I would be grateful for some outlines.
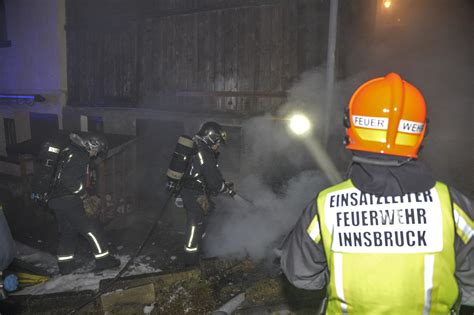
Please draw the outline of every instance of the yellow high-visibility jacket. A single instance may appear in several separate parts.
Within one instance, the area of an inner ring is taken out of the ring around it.
[[[377,196],[362,192],[354,186],[351,179],[322,191],[306,208],[292,232],[288,235],[281,247],[281,266],[288,279],[297,287],[308,289],[320,289],[327,287],[328,302],[326,312],[332,314],[449,314],[459,297],[466,305],[474,305],[474,282],[473,209],[469,200],[455,190],[440,182],[427,191],[396,196]]]

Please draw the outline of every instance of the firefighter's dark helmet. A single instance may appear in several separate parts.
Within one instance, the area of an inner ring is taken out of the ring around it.
[[[211,121],[210,121],[203,124],[197,134],[199,136],[209,145],[214,145],[212,144],[220,143],[225,144],[225,143],[227,139],[227,134],[226,132],[221,125],[215,122]]]
[[[107,155],[108,149],[108,144],[106,139],[104,136],[96,134],[89,134],[91,135],[84,136],[83,139],[84,144],[85,148],[89,151],[96,151],[98,155],[105,156]]]

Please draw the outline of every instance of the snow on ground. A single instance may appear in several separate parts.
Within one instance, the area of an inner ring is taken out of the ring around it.
[[[74,273],[67,275],[55,275],[46,282],[25,288],[12,294],[14,295],[39,295],[71,291],[98,290],[100,281],[104,279],[115,277],[120,269],[105,270],[97,274],[88,271],[94,269],[94,263],[92,260]],[[37,250],[22,244],[17,244],[18,256],[19,259],[32,264],[40,268],[57,272],[56,258],[50,254]],[[128,270],[123,276],[127,276],[150,273],[156,273],[162,270],[152,267],[147,262],[151,259],[146,256],[138,256]],[[124,266],[131,257],[123,254],[123,256],[115,256],[121,260],[120,268]]]
[[[17,241],[15,245],[16,247],[16,258],[27,263],[32,265],[51,274],[58,274],[58,269],[56,261],[56,257],[50,254],[31,247]]]

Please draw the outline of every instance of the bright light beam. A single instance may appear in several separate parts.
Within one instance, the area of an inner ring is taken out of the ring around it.
[[[392,1],[388,0],[384,0],[383,4],[386,9],[389,9],[391,7],[392,3]]]
[[[303,135],[307,133],[311,128],[311,124],[309,120],[306,116],[300,114],[296,114],[290,118],[289,122],[289,126],[292,132],[296,134],[297,135]]]
[[[328,155],[326,151],[321,145],[317,139],[311,138],[304,138],[303,141],[308,149],[309,152],[319,166],[330,182],[333,185],[342,181],[342,178],[340,174],[331,159]]]

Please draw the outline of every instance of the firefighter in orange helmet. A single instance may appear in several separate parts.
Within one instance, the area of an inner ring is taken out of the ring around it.
[[[347,180],[322,191],[308,205],[291,233],[286,237],[279,249],[281,268],[291,283],[300,288],[317,290],[327,288],[327,314],[448,314],[456,309],[458,302],[474,307],[474,209],[470,200],[456,190],[435,179],[417,159],[427,126],[426,105],[423,96],[418,89],[393,72],[383,77],[375,78],[362,85],[353,95],[345,113],[344,124],[346,128],[345,145],[353,154],[353,160]]]

